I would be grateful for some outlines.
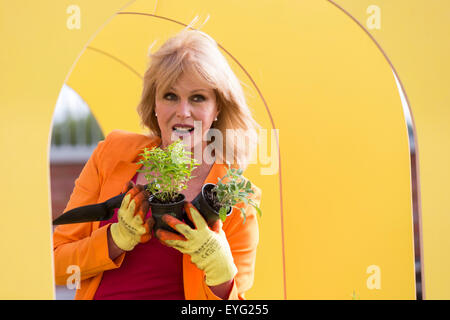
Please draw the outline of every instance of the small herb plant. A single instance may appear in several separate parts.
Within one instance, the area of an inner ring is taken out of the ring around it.
[[[261,217],[262,213],[257,204],[252,199],[248,199],[249,195],[254,193],[254,191],[251,187],[251,183],[248,179],[247,181],[242,177],[243,169],[238,169],[230,168],[224,177],[218,178],[218,182],[212,190],[215,195],[217,204],[220,205],[219,216],[222,221],[225,221],[227,214],[231,208],[235,207],[235,205],[241,202],[252,205]],[[246,220],[245,208],[239,208],[244,218],[244,224]],[[227,178],[230,179],[226,182],[222,181]]]
[[[152,149],[144,148],[144,152],[139,155],[143,158],[137,164],[142,164],[144,169],[136,170],[139,172],[143,172],[145,177],[149,183],[147,189],[158,200],[163,203],[168,203],[175,202],[181,191],[187,188],[187,182],[194,176],[190,175],[198,164],[196,160],[192,157],[192,152],[186,151],[182,140],[177,140],[165,149],[157,147]]]

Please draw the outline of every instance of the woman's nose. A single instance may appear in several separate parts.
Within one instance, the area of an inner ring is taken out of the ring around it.
[[[179,103],[178,103],[176,111],[176,115],[181,118],[186,118],[190,116],[191,114],[191,107],[188,100],[184,99],[180,99]]]

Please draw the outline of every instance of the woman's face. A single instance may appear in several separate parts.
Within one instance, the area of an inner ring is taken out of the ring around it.
[[[157,89],[156,93],[155,110],[159,127],[161,132],[162,148],[181,138],[187,146],[191,146],[191,150],[196,146],[201,145],[203,149],[206,145],[205,139],[206,135],[218,113],[218,109],[216,103],[216,97],[213,89],[197,78],[187,74],[182,74],[175,84],[169,90],[162,92]],[[196,126],[194,131],[194,121],[197,121]],[[197,124],[201,123],[201,127]]]

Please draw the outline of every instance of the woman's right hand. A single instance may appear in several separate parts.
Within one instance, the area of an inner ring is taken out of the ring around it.
[[[112,239],[117,247],[125,251],[130,251],[139,243],[145,243],[151,239],[151,231],[153,227],[154,221],[151,217],[144,221],[146,215],[149,209],[149,203],[148,201],[149,193],[145,190],[143,185],[135,185],[131,182],[127,187],[128,191],[121,204],[121,206],[118,211],[118,223],[113,223],[110,227],[110,231]]]

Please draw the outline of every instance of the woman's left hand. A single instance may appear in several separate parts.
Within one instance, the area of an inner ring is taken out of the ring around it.
[[[183,222],[169,215],[162,216],[163,221],[183,235],[179,235],[160,229],[157,230],[156,235],[163,243],[178,250],[183,253],[191,255],[191,260],[197,267],[205,272],[206,282],[207,286],[216,286],[227,282],[233,279],[237,272],[228,242],[222,228],[222,221],[219,219],[210,229],[202,216],[191,204],[187,202],[185,208],[188,215],[197,229],[193,229]]]

